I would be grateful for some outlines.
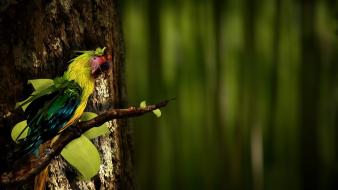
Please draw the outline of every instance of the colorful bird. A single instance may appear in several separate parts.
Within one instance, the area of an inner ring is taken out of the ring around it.
[[[21,147],[17,153],[20,157],[28,155],[35,152],[39,147],[40,145],[56,136],[61,131],[73,124],[80,118],[87,104],[88,98],[94,92],[95,78],[107,69],[112,58],[104,53],[105,48],[98,48],[94,51],[82,51],[80,55],[71,60],[67,70],[62,77],[54,78],[54,84],[41,91],[34,93],[26,100],[19,105],[21,106],[28,105],[25,111],[27,118],[27,126],[29,129],[28,135],[19,141]],[[16,138],[19,139],[21,134]]]

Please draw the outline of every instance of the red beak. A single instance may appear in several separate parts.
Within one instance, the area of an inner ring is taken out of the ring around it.
[[[91,66],[92,70],[91,72],[94,77],[96,77],[105,71],[108,70],[109,66],[109,64],[112,60],[112,56],[111,55],[108,55],[104,56],[99,56],[92,58],[91,62]]]

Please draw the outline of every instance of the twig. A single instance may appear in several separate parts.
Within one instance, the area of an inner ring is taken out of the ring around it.
[[[37,159],[28,159],[26,163],[21,165],[22,167],[13,170],[5,173],[2,173],[0,177],[0,184],[7,185],[18,183],[21,183],[30,179],[34,176],[41,172],[51,161],[55,156],[59,155],[64,147],[71,141],[79,137],[83,133],[88,130],[94,127],[99,126],[108,121],[113,119],[117,119],[133,117],[139,116],[152,111],[159,108],[166,106],[170,100],[162,101],[162,102],[144,107],[145,108],[137,107],[131,107],[124,109],[113,109],[109,110],[90,120],[86,121],[80,122],[75,126],[71,126],[66,130],[62,132],[60,136],[57,140],[44,155]]]

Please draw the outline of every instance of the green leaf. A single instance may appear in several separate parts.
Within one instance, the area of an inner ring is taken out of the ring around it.
[[[157,116],[155,117],[159,117],[157,118],[161,117],[161,113],[160,109],[158,109],[151,111]],[[146,106],[146,101],[145,100],[140,103],[140,108],[145,108]]]
[[[161,113],[160,109],[157,109],[152,111],[158,118],[161,117]]]
[[[54,83],[52,79],[31,79],[33,80],[28,80],[28,84],[32,84],[33,88],[36,90],[34,91],[40,91],[45,89],[48,88],[48,87],[53,85]]]
[[[18,141],[16,141],[24,138],[28,135],[29,128],[25,126],[27,126],[27,121],[25,120],[23,121],[22,121],[16,124],[13,128],[11,132],[11,136],[14,142],[18,143]],[[18,139],[19,134],[20,136]]]
[[[98,114],[91,112],[84,112],[81,116],[80,120],[83,121],[87,121],[92,119],[98,116],[96,115]]]
[[[46,89],[54,84],[53,80],[51,79],[31,79],[33,80],[28,80],[28,84],[32,84],[33,87],[35,91],[31,94],[33,95],[36,94],[41,91]],[[29,98],[28,96],[28,98],[20,102],[16,103],[15,109],[21,106],[24,112],[25,111],[27,107],[28,107],[30,103],[23,104],[30,99]]]
[[[28,98],[20,102],[18,102],[16,103],[15,108],[17,108],[21,106],[21,107],[24,112],[30,103],[24,104],[29,98],[28,96]],[[23,104],[25,105],[22,105]]]
[[[103,125],[96,127],[94,127],[86,131],[83,135],[85,135],[87,138],[92,139],[97,137],[108,133],[109,131],[109,129],[106,123],[103,124]],[[81,117],[80,120],[83,121],[87,121],[96,117],[97,115],[96,113],[90,112],[84,112]]]
[[[93,139],[99,136],[104,135],[110,132],[106,124],[101,125],[103,126],[98,127],[94,127],[86,131],[83,135],[85,135],[87,138],[92,139]]]
[[[145,100],[141,102],[140,105],[141,108],[145,108],[146,106],[146,101]]]
[[[99,153],[95,146],[93,144],[88,138],[83,135],[80,136],[80,137],[72,141],[68,144],[65,147],[62,151],[61,154],[65,160],[81,174],[79,178],[84,180],[88,180],[95,176],[98,172],[100,167],[100,158]]]

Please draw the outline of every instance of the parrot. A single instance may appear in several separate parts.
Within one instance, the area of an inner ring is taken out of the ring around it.
[[[96,50],[90,51],[81,51],[79,55],[71,60],[69,62],[68,68],[61,77],[54,78],[52,85],[42,90],[32,94],[29,98],[22,102],[19,106],[28,105],[25,111],[27,121],[28,133],[26,137],[18,140],[20,148],[17,152],[18,157],[22,157],[33,154],[39,150],[40,145],[52,139],[59,134],[59,133],[79,120],[85,109],[89,98],[94,91],[95,83],[95,79],[102,73],[108,69],[112,59],[111,55],[104,54],[105,48],[97,48]],[[17,139],[22,135],[20,134]]]

